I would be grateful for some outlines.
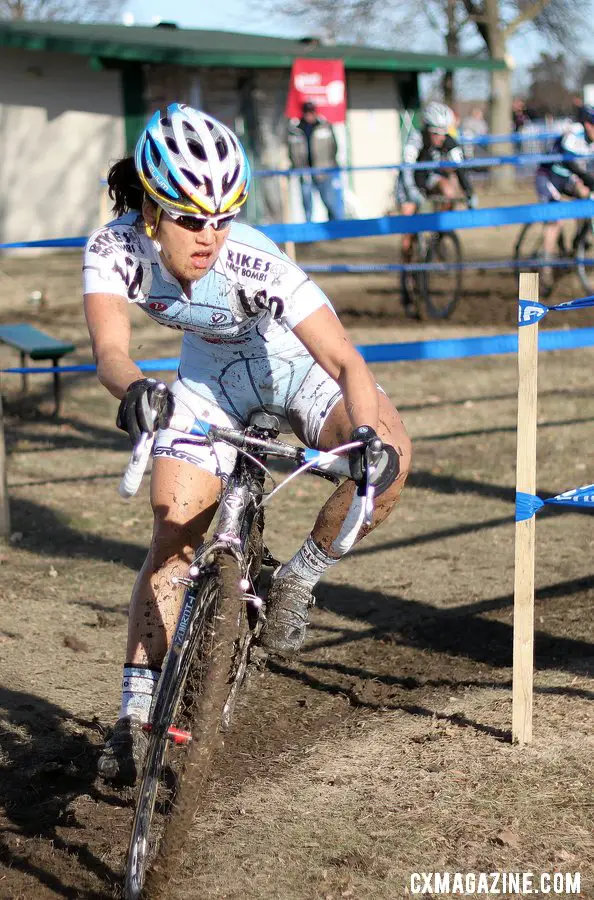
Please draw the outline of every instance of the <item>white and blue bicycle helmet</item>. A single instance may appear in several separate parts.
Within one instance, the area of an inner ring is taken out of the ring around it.
[[[432,101],[424,108],[422,117],[424,126],[433,131],[446,134],[454,124],[454,116],[452,110],[446,105],[440,102]]]
[[[176,103],[169,105],[164,113],[157,111],[152,117],[137,142],[135,153],[135,167],[146,194],[167,212],[175,216],[184,215],[206,216],[237,213],[247,198],[251,176],[248,159],[240,142],[229,128],[211,116],[185,105]]]

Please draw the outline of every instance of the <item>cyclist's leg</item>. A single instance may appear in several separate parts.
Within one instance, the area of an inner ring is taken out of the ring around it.
[[[403,234],[401,241],[402,261],[405,263],[409,263],[412,258],[412,253],[414,234]],[[417,211],[417,204],[410,202],[403,202],[400,206],[399,211],[400,215],[407,216],[413,216]]]
[[[176,624],[183,592],[172,585],[172,577],[185,575],[193,552],[202,542],[215,511],[221,487],[221,476],[226,477],[232,470],[236,455],[233,449],[217,444],[216,457],[209,444],[188,443],[188,436],[169,427],[160,431],[155,441],[153,469],[151,483],[151,501],[154,518],[152,541],[144,564],[136,579],[130,606],[128,639],[125,663],[129,667],[159,670]],[[210,397],[204,398],[177,381],[172,388],[175,399],[175,411],[221,425],[234,426],[238,422]],[[122,714],[136,706],[142,707],[142,700],[123,696]]]
[[[447,201],[451,201],[449,205],[453,205],[453,202],[460,197],[459,184],[454,174],[450,175],[442,175],[435,181],[429,195],[436,195],[442,197]]]
[[[536,191],[540,202],[550,203],[559,202],[562,198],[561,185],[557,177],[547,170],[540,170],[536,172],[535,183]],[[554,258],[556,251],[561,225],[559,221],[550,221],[543,224],[543,252],[545,261]],[[551,292],[553,285],[553,269],[549,266],[544,266],[541,271],[541,277],[543,294],[546,295]]]
[[[151,484],[151,501],[154,517],[153,536],[147,556],[134,585],[129,611],[128,636],[122,687],[122,699],[118,721],[98,760],[98,772],[106,780],[134,784],[146,749],[146,737],[140,726],[148,721],[153,694],[156,689],[161,665],[175,628],[183,594],[172,582],[173,576],[184,576],[193,557],[193,552],[202,541],[215,512],[220,493],[221,479],[232,470],[236,453],[230,448],[222,448],[215,459],[208,444],[200,446],[187,443],[187,436],[172,429],[164,429],[156,436]],[[217,424],[237,424],[223,410],[199,397],[195,398],[178,382],[173,387],[178,412],[183,400],[189,399],[184,411]]]
[[[312,532],[298,551],[273,577],[267,604],[267,624],[262,637],[264,646],[278,652],[292,652],[299,649],[304,639],[308,620],[307,608],[313,603],[312,592],[317,582],[328,568],[337,562],[343,554],[338,540],[356,488],[351,481],[347,481],[333,493],[319,514]],[[318,365],[314,365],[294,395],[287,409],[287,415],[297,436],[310,446],[330,450],[350,439],[352,428],[339,387]],[[376,498],[376,505],[372,524],[359,534],[359,539],[385,519],[398,500],[407,476],[411,457],[410,442],[398,413],[386,395],[379,390],[379,422],[377,430],[380,437],[395,448],[399,463],[398,475],[392,485]]]
[[[306,221],[311,223],[313,211],[313,193],[312,176],[308,175],[301,175],[300,180],[303,205]]]
[[[399,473],[393,484],[376,499],[375,511],[371,525],[360,530],[358,541],[385,520],[399,499],[407,477],[411,460],[411,443],[399,413],[385,393],[381,389],[378,393],[379,405],[379,419],[377,433],[382,440],[394,447],[399,459]],[[354,491],[354,484],[348,480],[332,494],[320,512],[311,535],[317,544],[332,555],[339,556],[332,546],[337,537],[350,506]],[[342,397],[329,413],[315,445],[320,449],[330,450],[348,441],[352,432],[352,425],[347,414]]]
[[[155,459],[151,481],[151,501],[154,517],[153,534],[148,554],[135,582],[130,605],[126,664],[159,670],[171,639],[179,613],[182,592],[172,584],[172,577],[184,577],[193,557],[193,552],[202,542],[215,512],[221,484],[219,477],[189,462],[163,456]]]
[[[112,782],[133,785],[141,770],[148,743],[141,726],[148,721],[153,696],[157,686],[161,665],[179,613],[182,592],[172,584],[173,575],[186,575],[193,548],[202,541],[216,507],[220,481],[218,477],[187,462],[174,459],[158,458],[154,462],[151,483],[151,499],[154,515],[153,537],[148,554],[134,585],[129,611],[127,647],[124,664],[121,704],[117,722],[98,760],[98,771],[102,778]]]

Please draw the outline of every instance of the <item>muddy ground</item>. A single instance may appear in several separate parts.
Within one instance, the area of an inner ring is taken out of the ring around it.
[[[224,900],[388,900],[409,896],[411,872],[581,872],[581,896],[594,898],[594,848],[592,825],[594,531],[589,516],[568,510],[540,512],[537,529],[536,672],[533,746],[521,750],[510,744],[516,373],[513,356],[374,366],[375,373],[404,416],[415,445],[413,473],[399,509],[370,539],[332,571],[321,585],[309,640],[298,662],[272,665],[246,697],[192,835],[176,897]],[[2,900],[65,898],[106,900],[117,895],[131,815],[131,798],[106,789],[93,775],[103,730],[117,713],[128,596],[150,535],[147,484],[133,502],[120,501],[116,489],[127,455],[125,440],[113,426],[116,403],[87,375],[67,378],[63,415],[52,421],[50,379],[38,376],[28,405],[19,400],[14,375],[4,379],[13,539],[0,553],[0,890]],[[420,325],[401,319],[392,276],[320,278],[358,341],[368,343],[506,331],[512,326],[517,285],[514,275],[489,272],[467,278],[464,299],[451,323]],[[538,489],[543,496],[594,480],[592,350],[544,353],[540,361]],[[78,298],[78,255],[0,259],[0,320],[32,321],[77,345],[77,359],[89,361],[89,348]],[[326,485],[304,479],[272,503],[267,528],[272,550],[285,558],[299,546],[327,492]],[[398,242],[390,238],[305,248],[302,259],[394,261]],[[139,358],[175,355],[178,337],[136,316],[133,354]],[[477,259],[507,256],[517,229],[463,234],[465,252]],[[550,323],[554,326],[594,324],[586,311]],[[49,300],[42,310],[27,303],[28,292],[44,288]],[[559,287],[559,300],[580,294],[569,275]],[[15,364],[14,352],[0,348],[0,365]]]

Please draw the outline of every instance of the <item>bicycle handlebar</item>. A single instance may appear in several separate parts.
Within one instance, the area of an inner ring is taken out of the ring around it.
[[[292,460],[300,465],[293,475],[308,469],[324,471],[341,477],[350,477],[349,460],[339,454],[363,445],[359,442],[349,443],[338,449],[338,453],[293,446],[271,438],[259,438],[246,434],[243,430],[219,426],[178,414],[172,417],[169,427],[210,442],[221,441],[247,452],[260,453]],[[362,524],[370,525],[374,509],[375,477],[383,446],[379,438],[365,447],[365,462],[367,474],[364,490],[358,489],[355,493],[344,527],[346,531],[341,540],[342,547],[346,540],[351,547]],[[119,494],[127,500],[135,495],[138,490],[151,453],[155,435],[144,433],[133,450],[119,486]]]

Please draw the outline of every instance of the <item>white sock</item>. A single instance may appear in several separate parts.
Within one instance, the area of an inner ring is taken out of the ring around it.
[[[129,665],[125,665],[123,674],[122,687],[122,699],[119,717],[131,717],[144,723],[148,723],[153,696],[160,676],[160,672],[147,667]]]
[[[300,549],[293,558],[281,567],[277,577],[281,577],[289,573],[297,576],[310,587],[314,587],[328,568],[340,561],[329,555],[317,545],[310,534]]]

